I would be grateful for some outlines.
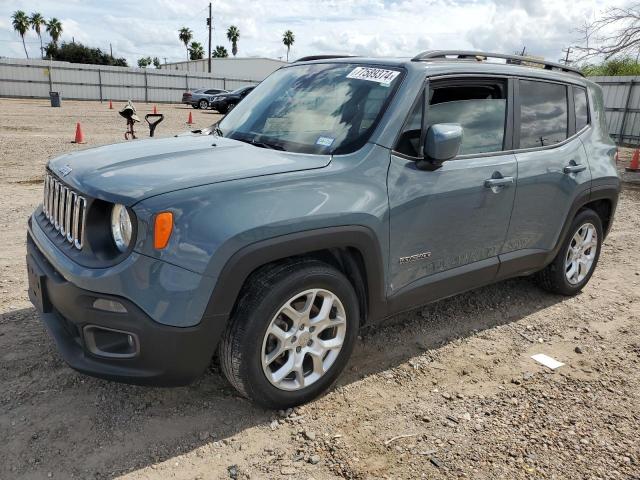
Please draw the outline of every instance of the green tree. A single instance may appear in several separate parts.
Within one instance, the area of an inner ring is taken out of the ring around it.
[[[234,57],[237,55],[238,49],[237,45],[240,37],[240,31],[236,26],[232,25],[228,29],[226,34],[227,38],[232,44],[232,53]]]
[[[294,34],[291,30],[287,30],[283,35],[283,42],[284,44],[287,48],[287,61],[288,63],[289,54],[291,46],[294,44],[295,38]]]
[[[224,46],[218,45],[218,47],[217,45],[212,53],[212,57],[217,58],[226,58],[229,56],[228,52]]]
[[[156,69],[160,69],[161,64],[159,59],[158,57],[154,57],[153,60],[153,64]]]
[[[53,45],[57,48],[58,42],[59,39],[63,30],[61,22],[57,18],[53,17],[47,22],[46,27],[47,31],[51,37]]]
[[[109,54],[98,48],[93,48],[85,46],[80,43],[67,43],[63,42],[59,48],[52,41],[46,48],[47,56],[53,60],[64,61],[72,63],[78,63],[102,65],[121,66],[128,66],[125,58],[114,58]]]
[[[27,50],[24,37],[30,26],[30,22],[29,18],[24,11],[18,10],[13,13],[12,18],[12,25],[14,30],[20,34],[22,40],[23,46],[27,60],[29,57]]]
[[[139,59],[138,59],[137,63],[139,68],[145,68],[152,64],[153,60],[152,61],[151,57],[147,56],[148,57],[143,57]]]
[[[636,59],[629,57],[621,57],[608,60],[600,64],[589,64],[582,67],[582,72],[587,76],[635,76],[640,75],[640,64]]]
[[[193,33],[190,29],[186,27],[182,27],[179,31],[179,37],[180,41],[184,44],[187,51],[187,60],[189,60],[191,55],[190,52],[189,44],[191,41],[193,37]]]
[[[44,51],[41,34],[41,28],[44,24],[46,27],[46,21],[40,13],[35,12],[31,14],[30,21],[31,26],[38,36],[39,37],[41,58],[45,57],[44,56]]]
[[[198,42],[193,41],[190,45],[189,49],[190,57],[191,60],[198,60],[203,58],[204,56],[204,47]]]

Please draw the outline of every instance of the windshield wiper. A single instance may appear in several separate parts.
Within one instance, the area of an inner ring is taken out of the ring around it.
[[[260,141],[256,141],[255,139],[237,138],[233,138],[235,139],[249,144],[257,147],[281,151],[286,151],[284,147],[278,144],[268,142]]]

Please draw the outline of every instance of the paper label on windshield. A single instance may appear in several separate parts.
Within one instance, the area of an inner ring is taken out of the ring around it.
[[[347,78],[370,81],[382,84],[387,86],[401,73],[397,71],[379,68],[365,67],[357,67],[347,75]]]
[[[329,137],[322,136],[317,139],[316,144],[321,146],[330,147],[334,141],[336,139]]]

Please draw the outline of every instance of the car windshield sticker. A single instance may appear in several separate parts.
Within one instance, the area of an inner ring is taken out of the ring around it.
[[[329,147],[331,146],[335,139],[331,137],[320,136],[317,140],[316,143],[318,145]]]
[[[378,68],[364,67],[357,67],[347,75],[347,78],[371,81],[388,86],[398,76],[400,72],[392,70]]]

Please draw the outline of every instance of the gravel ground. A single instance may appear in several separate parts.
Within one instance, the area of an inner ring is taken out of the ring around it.
[[[354,356],[334,391],[312,403],[288,412],[267,412],[238,397],[215,366],[192,386],[173,389],[144,388],[98,380],[75,373],[63,363],[26,297],[25,220],[41,198],[43,164],[48,158],[63,152],[121,140],[125,122],[104,103],[63,101],[62,109],[50,109],[45,101],[0,99],[1,195],[0,308],[0,478],[158,478],[199,479],[460,478],[486,479],[505,478],[640,478],[640,248],[640,190],[628,186],[622,195],[612,232],[605,242],[598,270],[582,294],[569,299],[545,293],[524,277],[467,293],[393,318],[384,328],[362,332]],[[157,131],[160,136],[183,131],[190,110],[198,127],[208,126],[217,115],[181,106],[160,105],[167,118]],[[534,353],[546,353],[566,364],[552,372],[529,358]],[[87,146],[71,145],[76,121],[82,121]],[[150,111],[153,105],[139,105],[142,114]]]

